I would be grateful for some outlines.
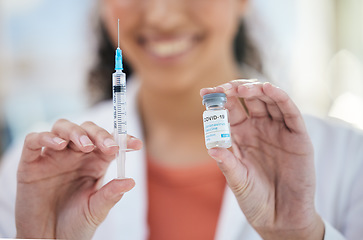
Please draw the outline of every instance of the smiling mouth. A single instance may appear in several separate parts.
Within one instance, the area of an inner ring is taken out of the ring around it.
[[[164,59],[169,59],[177,57],[183,55],[189,51],[196,43],[196,38],[189,36],[182,36],[180,37],[158,38],[145,38],[140,42],[147,51],[153,56],[157,58]]]

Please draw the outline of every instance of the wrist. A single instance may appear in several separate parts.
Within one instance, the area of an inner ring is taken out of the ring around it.
[[[322,240],[324,239],[325,227],[324,223],[320,216],[316,214],[313,221],[306,227],[299,229],[290,229],[262,231],[258,231],[261,237],[265,240],[282,240],[280,239],[289,240]]]

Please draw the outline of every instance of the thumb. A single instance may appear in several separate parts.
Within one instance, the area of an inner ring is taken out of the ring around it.
[[[101,188],[94,194],[90,197],[89,204],[90,218],[97,227],[106,217],[111,208],[121,199],[124,193],[130,191],[135,185],[134,179],[114,179],[108,183]]]
[[[208,150],[208,154],[217,161],[218,166],[224,175],[229,186],[235,195],[239,199],[246,195],[246,189],[248,185],[248,175],[246,166],[230,151],[224,148],[213,148]]]

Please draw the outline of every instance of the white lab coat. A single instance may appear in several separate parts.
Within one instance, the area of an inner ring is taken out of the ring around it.
[[[307,127],[315,149],[316,171],[317,176],[316,203],[317,210],[324,220],[326,228],[325,235],[325,240],[338,240],[342,239],[357,240],[363,238],[363,134],[349,127],[327,122],[311,117],[305,117]],[[125,194],[123,198],[110,212],[106,219],[100,226],[94,235],[94,239],[115,239],[138,240],[147,239],[148,234],[147,217],[147,199],[145,153],[143,150],[127,153],[126,175],[135,179],[136,187],[131,191]],[[21,146],[18,146],[7,154],[0,170],[0,237],[15,237],[14,210],[16,187],[16,173],[17,163],[21,153]],[[239,239],[256,240],[261,238],[248,223],[240,209],[232,192],[227,186],[225,193],[215,239],[220,240],[235,240]],[[139,116],[137,111],[136,98],[138,84],[135,80],[128,85],[128,133],[142,139],[142,134]],[[80,123],[87,120],[92,121],[112,132],[113,123],[112,114],[112,103],[110,101],[100,104],[75,122]],[[115,162],[112,162],[106,175],[105,183],[116,176],[116,170]]]

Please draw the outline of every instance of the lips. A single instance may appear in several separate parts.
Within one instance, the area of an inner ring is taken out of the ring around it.
[[[185,54],[191,49],[195,46],[197,38],[190,35],[182,35],[184,36],[161,37],[144,37],[140,42],[145,49],[149,53],[153,56],[157,58],[164,59],[169,59],[178,57]]]

